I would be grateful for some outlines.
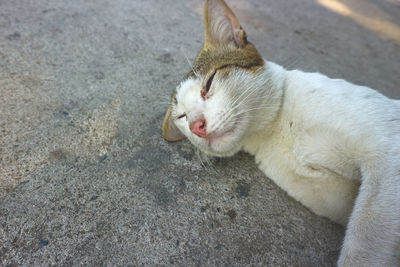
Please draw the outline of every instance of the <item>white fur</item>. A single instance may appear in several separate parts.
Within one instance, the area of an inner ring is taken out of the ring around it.
[[[219,156],[231,155],[242,149],[254,155],[257,163],[263,172],[290,195],[317,214],[347,226],[346,234],[338,265],[343,266],[399,266],[400,260],[400,101],[392,100],[367,87],[354,85],[339,79],[331,79],[319,73],[305,73],[297,70],[288,71],[273,63],[267,63],[264,72],[256,75],[247,71],[238,69],[230,72],[228,79],[219,79],[218,73],[213,81],[209,99],[203,101],[200,96],[200,91],[205,81],[190,79],[182,83],[177,90],[177,104],[173,110],[173,114],[187,113],[187,117],[176,121],[177,127],[198,147],[207,153]],[[207,120],[207,133],[215,131],[223,132],[232,129],[234,131],[210,142],[191,133],[188,124],[201,115]]]

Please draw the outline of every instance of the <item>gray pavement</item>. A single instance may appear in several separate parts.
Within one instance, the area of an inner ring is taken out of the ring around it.
[[[0,266],[86,265],[201,266],[224,266],[258,264],[266,266],[332,266],[336,261],[344,233],[343,228],[323,218],[316,216],[290,198],[259,171],[249,155],[241,153],[231,158],[205,159],[186,141],[170,144],[162,139],[160,130],[169,95],[189,68],[185,54],[192,62],[203,41],[202,1],[150,0],[73,0],[69,1],[53,0],[0,0]],[[316,71],[375,88],[388,96],[400,98],[400,3],[395,0],[294,0],[228,0],[247,31],[250,39],[265,57],[290,69],[298,68],[308,71]]]

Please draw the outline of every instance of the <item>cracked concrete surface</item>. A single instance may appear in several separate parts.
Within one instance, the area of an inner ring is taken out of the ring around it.
[[[202,10],[203,1],[150,0],[146,1],[110,0],[70,1],[28,0],[0,1],[0,266],[63,265],[133,265],[222,266],[259,264],[268,266],[332,266],[336,261],[344,233],[343,228],[325,219],[314,215],[289,197],[258,170],[249,155],[241,153],[231,158],[213,159],[203,164],[194,148],[187,141],[170,144],[161,139],[160,127],[171,92],[189,68],[185,56],[193,60],[203,41]],[[278,1],[248,0],[228,0],[247,31],[250,39],[265,57],[290,69],[298,68],[322,73],[372,87],[391,97],[400,98],[400,3],[394,0],[318,0]]]

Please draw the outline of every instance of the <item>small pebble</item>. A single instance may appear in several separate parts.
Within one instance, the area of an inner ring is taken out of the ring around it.
[[[100,156],[99,157],[98,159],[99,163],[101,163],[107,158],[107,154],[104,154]]]
[[[47,246],[49,242],[48,240],[42,240],[39,242],[39,246],[42,247]]]
[[[95,195],[91,197],[90,200],[95,200],[100,197],[97,195]]]

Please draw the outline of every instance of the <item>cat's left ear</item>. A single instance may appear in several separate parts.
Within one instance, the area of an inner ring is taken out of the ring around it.
[[[241,26],[238,20],[233,12],[223,0],[207,0],[204,9],[205,37],[205,43],[213,46],[218,45],[232,44],[239,48],[241,48],[245,46],[247,42],[247,34]]]
[[[178,128],[176,126],[171,115],[172,108],[172,104],[168,109],[164,118],[163,124],[162,127],[162,131],[164,139],[170,142],[173,142],[182,140],[186,138],[186,136],[182,134]]]

